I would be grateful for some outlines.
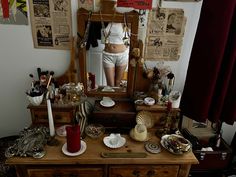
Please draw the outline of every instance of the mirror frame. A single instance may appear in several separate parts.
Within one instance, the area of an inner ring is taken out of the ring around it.
[[[137,66],[132,65],[131,60],[131,53],[132,49],[138,46],[139,41],[138,40],[138,31],[139,19],[139,15],[137,11],[126,12],[126,19],[127,23],[131,25],[131,33],[136,35],[131,35],[130,40],[129,64],[128,75],[127,84],[127,88],[126,92],[106,92],[88,91],[87,88],[87,79],[86,58],[86,47],[82,48],[78,47],[78,56],[80,72],[80,79],[81,81],[84,85],[84,91],[87,96],[91,96],[95,97],[100,96],[106,96],[124,98],[129,98],[134,95],[133,94],[135,82],[135,67]],[[86,27],[86,22],[88,21],[89,15],[90,17],[91,22],[100,22],[101,20],[100,12],[91,12],[85,9],[81,8],[79,8],[77,14],[77,27],[78,35],[80,36],[84,36],[84,34]],[[123,23],[124,21],[124,13],[120,13],[111,8],[111,9],[104,8],[104,10],[101,10],[102,16],[104,22],[110,22],[110,21]],[[78,38],[78,43],[82,40]],[[114,15],[115,12],[115,17]]]

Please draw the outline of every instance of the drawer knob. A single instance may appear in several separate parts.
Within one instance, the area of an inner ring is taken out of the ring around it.
[[[75,174],[70,174],[69,177],[77,177],[77,175]]]
[[[61,175],[59,174],[54,174],[53,177],[61,177]]]
[[[132,174],[137,177],[140,177],[140,171],[136,170],[134,170]]]
[[[147,173],[147,177],[151,177],[155,175],[155,171],[153,170],[149,170]]]
[[[226,160],[227,156],[227,152],[222,152],[221,156],[221,160]]]
[[[201,152],[200,155],[200,160],[204,160],[206,153],[205,152]]]

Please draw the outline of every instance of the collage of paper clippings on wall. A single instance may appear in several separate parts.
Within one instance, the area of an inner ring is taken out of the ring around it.
[[[147,29],[145,44],[144,54],[145,60],[158,60],[173,61],[177,61],[180,56],[183,39],[185,28],[186,20],[183,9],[167,8],[161,8],[157,9],[152,9],[149,13]]]

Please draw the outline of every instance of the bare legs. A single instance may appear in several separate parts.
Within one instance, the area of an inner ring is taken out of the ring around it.
[[[120,86],[121,81],[123,77],[126,67],[126,65],[122,65],[124,66],[118,66],[117,65],[116,70],[115,74],[116,72],[115,77],[115,86]]]
[[[128,65],[121,65],[123,66],[109,67],[104,67],[105,74],[107,82],[107,85],[110,86],[120,86],[121,80],[123,77],[125,70],[127,66]]]
[[[105,76],[106,76],[107,85],[112,87],[112,86],[116,85],[114,84],[115,72],[115,67],[104,67]]]

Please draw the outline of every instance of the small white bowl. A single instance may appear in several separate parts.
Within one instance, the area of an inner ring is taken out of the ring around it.
[[[39,96],[32,97],[28,95],[27,96],[29,101],[32,105],[37,106],[41,104],[42,103],[44,94],[43,94]]]
[[[155,99],[151,97],[146,97],[144,100],[144,102],[145,104],[150,106],[155,104]]]

